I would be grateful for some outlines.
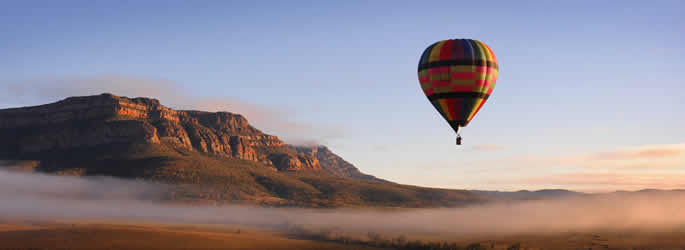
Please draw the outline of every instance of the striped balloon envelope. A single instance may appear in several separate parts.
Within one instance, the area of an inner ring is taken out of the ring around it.
[[[418,65],[418,76],[421,87],[431,103],[448,122],[455,132],[459,133],[460,128],[467,126],[489,97],[494,89],[498,74],[498,66],[496,58],[491,49],[484,43],[476,40],[466,39],[452,39],[437,42],[431,45],[423,52]]]

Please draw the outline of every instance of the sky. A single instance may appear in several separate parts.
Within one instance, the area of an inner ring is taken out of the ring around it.
[[[169,107],[230,111],[244,114],[254,126],[294,144],[324,144],[366,173],[400,183],[445,188],[503,190],[562,188],[590,192],[652,188],[673,189],[685,187],[685,80],[680,76],[685,67],[685,3],[681,1],[435,1],[427,2],[410,1],[0,1],[0,108],[44,104],[75,95],[109,93],[132,97],[143,96],[156,98]],[[465,146],[454,146],[454,133],[422,93],[415,70],[422,51],[433,42],[452,38],[475,38],[488,44],[499,59],[500,72],[494,93],[462,134]]]

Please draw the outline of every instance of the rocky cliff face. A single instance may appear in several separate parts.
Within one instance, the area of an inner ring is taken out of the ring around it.
[[[196,151],[262,163],[278,171],[318,171],[323,170],[335,176],[373,180],[374,178],[361,173],[353,166],[324,147],[295,147],[285,144],[275,136],[265,134],[248,123],[242,115],[225,112],[179,111],[162,106],[156,99],[121,97],[109,94],[96,95],[98,96],[72,97],[55,103],[38,106],[0,110],[0,155],[12,156],[51,152],[118,143],[143,143],[158,144],[163,143],[179,149]]]
[[[353,165],[334,153],[324,146],[305,147],[299,146],[293,146],[300,154],[317,158],[322,169],[332,175],[342,177],[346,177],[358,179],[380,181],[384,181],[386,180],[379,179],[371,175],[368,175],[361,172]]]

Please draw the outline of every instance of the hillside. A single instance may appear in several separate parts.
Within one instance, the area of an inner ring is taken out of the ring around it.
[[[275,136],[265,134],[249,124],[243,116],[227,112],[177,111],[164,106],[156,99],[119,97],[108,93],[96,96],[72,97],[55,103],[38,106],[0,110],[0,160],[11,160],[23,170],[66,175],[90,176],[103,175],[127,178],[136,178],[172,184],[166,199],[173,201],[210,203],[245,202],[273,205],[323,207],[354,206],[390,206],[413,207],[454,206],[482,201],[480,197],[468,191],[425,188],[392,183],[362,173],[354,166],[323,146],[307,147],[287,145]]]
[[[523,190],[515,191],[511,192],[499,191],[470,190],[468,191],[482,196],[487,197],[491,200],[498,200],[502,201],[513,200],[538,200],[558,198],[567,198],[571,197],[584,196],[588,195],[588,194],[580,192],[571,191],[563,189],[544,189],[535,191]]]

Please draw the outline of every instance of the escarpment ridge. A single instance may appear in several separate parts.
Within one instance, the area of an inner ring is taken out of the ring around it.
[[[318,207],[365,206],[406,207],[436,207],[457,206],[482,201],[481,197],[468,191],[420,187],[389,182],[364,173],[325,146],[297,146],[286,144],[276,136],[264,133],[250,124],[244,116],[229,112],[212,112],[172,109],[151,98],[131,98],[109,94],[72,97],[53,103],[29,107],[0,109],[0,167],[9,171],[36,172],[60,175],[85,176],[106,176],[151,181],[164,184],[164,201],[218,204],[240,202],[277,206]]]
[[[54,103],[30,107],[0,109],[0,154],[5,155],[28,155],[46,152],[60,151],[112,144],[146,143],[151,144],[166,144],[178,149],[194,151],[261,163],[278,171],[325,171],[336,176],[369,179],[375,179],[363,173],[323,146],[305,147],[287,145],[276,136],[266,134],[252,126],[244,116],[228,112],[213,112],[182,110],[175,110],[162,105],[158,100],[149,98],[130,98],[108,94],[91,96],[71,97]],[[321,164],[319,157],[326,160]]]

